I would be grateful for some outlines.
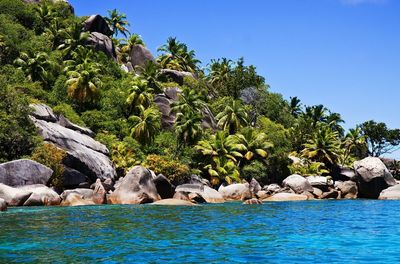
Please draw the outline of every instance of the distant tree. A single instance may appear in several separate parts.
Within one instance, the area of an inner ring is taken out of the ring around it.
[[[105,19],[108,23],[113,33],[113,35],[117,36],[119,32],[120,33],[126,37],[127,37],[127,33],[129,33],[127,26],[129,26],[129,22],[126,19],[126,15],[117,11],[117,9],[112,9],[114,10],[109,10],[108,13],[109,17],[105,17]]]
[[[202,115],[197,112],[191,111],[187,111],[185,112],[181,112],[177,114],[176,118],[175,127],[175,131],[177,135],[177,139],[178,145],[191,145],[196,144],[201,137],[202,133],[201,121],[202,123]]]
[[[231,135],[236,133],[239,129],[247,125],[248,123],[248,115],[243,106],[240,100],[232,100],[228,102],[226,102],[226,106],[224,110],[217,115],[216,118],[218,121],[218,125],[221,129],[226,130],[231,134]]]
[[[387,128],[386,124],[382,122],[376,122],[371,120],[361,124],[359,127],[361,129],[361,133],[365,138],[368,145],[368,154],[371,156],[378,157],[384,154],[391,153],[399,148],[400,142],[400,129],[391,129]]]
[[[294,117],[298,117],[302,112],[302,105],[300,99],[299,99],[296,97],[290,97],[290,101],[289,104],[290,108],[290,112]]]
[[[139,78],[136,78],[131,84],[131,88],[129,89],[129,93],[128,97],[126,101],[129,107],[129,114],[136,113],[134,114],[139,114],[141,110],[140,111],[141,107],[148,108],[152,104],[153,100],[153,95],[154,89],[148,86],[148,82]]]

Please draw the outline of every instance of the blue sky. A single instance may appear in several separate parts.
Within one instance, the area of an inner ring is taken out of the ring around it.
[[[392,128],[400,128],[400,121],[397,108],[400,95],[400,1],[396,0],[204,0],[200,1],[176,0],[131,1],[125,0],[102,1],[94,0],[69,0],[75,9],[77,15],[88,15],[98,13],[106,16],[108,10],[115,8],[126,14],[131,24],[131,32],[140,34],[151,51],[155,54],[158,47],[163,44],[169,36],[175,36],[197,52],[197,56],[205,65],[213,58],[225,57],[233,59],[244,57],[246,63],[255,65],[260,75],[264,76],[272,91],[282,93],[284,97],[297,96],[307,105],[322,103],[333,111],[341,113],[346,122],[345,128],[350,128],[361,122],[372,119],[385,122]]]

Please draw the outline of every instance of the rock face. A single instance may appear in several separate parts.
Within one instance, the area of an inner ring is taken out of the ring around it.
[[[288,187],[294,191],[295,193],[300,194],[307,191],[309,192],[313,192],[313,188],[309,182],[308,183],[307,179],[299,175],[295,174],[294,175],[288,176],[282,183],[284,187]]]
[[[165,176],[161,174],[160,174],[154,179],[154,183],[156,187],[157,191],[161,198],[162,199],[166,199],[171,198],[173,197],[175,192],[175,188]]]
[[[109,179],[113,180],[116,175],[114,167],[108,156],[109,152],[107,148],[102,144],[94,140],[89,134],[94,134],[90,130],[73,124],[64,118],[57,117],[50,109],[40,105],[32,104],[33,111],[31,118],[38,129],[39,135],[41,135],[45,141],[51,143],[67,152],[67,155],[63,162],[66,167],[64,178],[67,186],[78,185],[84,181],[95,182],[97,178],[104,180]],[[48,122],[56,117],[55,121]],[[68,126],[63,126],[63,124]]]
[[[5,200],[1,198],[0,199],[0,211],[6,211],[7,209],[7,204]]]
[[[31,160],[26,159],[22,159],[0,164],[0,182],[9,186],[17,186],[37,184],[46,184],[49,180],[53,173],[53,170],[41,164]]]
[[[98,32],[91,32],[87,41],[87,45],[92,46],[96,51],[100,51],[104,52],[107,56],[116,60],[117,57],[114,44],[111,38],[106,35],[103,34]]]
[[[332,189],[332,190],[323,193],[320,198],[323,199],[339,199],[340,197],[340,193],[336,190]]]
[[[262,201],[301,201],[308,200],[308,197],[305,195],[296,194],[290,193],[279,193],[272,195],[272,196],[265,199]]]
[[[94,192],[92,189],[80,188],[76,188],[78,189],[66,190],[60,195],[60,196],[62,200],[66,200],[69,195],[74,194],[78,194],[82,199],[91,200],[93,199]]]
[[[147,169],[141,166],[134,166],[127,174],[115,187],[115,191],[109,195],[109,201],[113,204],[136,204],[151,203],[160,200],[161,198],[158,193],[152,177],[151,172]]]
[[[233,184],[226,186],[221,185],[218,190],[218,191],[222,196],[225,200],[229,200],[233,201],[238,200],[243,200],[251,199],[252,195],[250,191],[249,184],[245,183],[246,184],[240,183],[242,184]]]
[[[175,70],[167,69],[162,69],[160,72],[162,77],[169,79],[179,84],[179,85],[183,85],[184,81],[184,78],[188,77],[191,78],[196,78],[194,74],[189,72],[184,72]]]
[[[198,195],[208,203],[222,203],[225,201],[221,194],[207,185],[199,184],[184,184],[176,187],[175,191],[178,193],[186,193],[190,197],[191,194],[196,194]]]
[[[171,112],[171,104],[179,100],[179,93],[182,91],[176,87],[174,88],[169,88],[164,91],[164,93],[155,95],[154,100],[160,111],[162,116],[161,121],[163,129],[172,129],[175,122],[176,114]],[[202,123],[202,127],[206,129],[209,128],[214,129],[218,128],[214,116],[208,108],[205,108],[202,112],[203,118]]]
[[[154,61],[154,58],[150,51],[145,47],[144,46],[139,44],[132,47],[130,53],[130,60],[132,67],[139,66],[143,67],[144,65],[145,67],[146,62],[150,61]]]
[[[343,182],[338,182],[338,185],[337,183],[336,187],[341,193],[342,198],[347,199],[353,199],[357,198],[358,192],[357,184],[355,182],[351,181],[347,181]]]
[[[100,15],[96,14],[98,15],[91,15],[88,19],[84,21],[83,26],[84,24],[84,30],[86,31],[93,32],[97,32],[103,34],[107,36],[111,36],[113,33],[105,19]]]
[[[330,178],[323,176],[309,176],[305,178],[307,179],[307,180],[311,185],[311,186],[319,189],[325,191],[327,191],[329,186],[333,186],[333,182]]]
[[[397,184],[397,185],[390,187],[384,190],[380,193],[379,198],[381,200],[400,200],[400,184]]]
[[[94,205],[95,203],[91,200],[84,199],[82,196],[77,193],[71,193],[61,202],[61,206],[79,206],[90,205]]]
[[[31,196],[32,192],[30,191],[21,190],[16,188],[11,187],[0,183],[0,198],[5,200],[8,206],[22,206],[29,197]]]
[[[356,172],[356,177],[358,184],[359,190],[359,197],[364,198],[368,198],[377,199],[379,196],[382,190],[387,189],[387,188],[396,184],[395,180],[382,161],[378,158],[368,157],[362,160],[354,162],[354,168]]]
[[[44,185],[40,184],[35,184],[37,185],[28,185],[17,188],[22,191],[31,192],[31,194],[28,199],[24,202],[23,206],[41,206],[45,205],[48,206],[60,205],[61,199],[59,195],[52,189]]]
[[[160,205],[177,206],[194,206],[195,204],[189,201],[179,199],[175,199],[169,198],[171,199],[164,199],[157,201],[151,204],[156,205]]]
[[[107,201],[106,197],[107,193],[107,191],[105,187],[101,181],[99,180],[101,179],[97,179],[94,187],[93,194],[93,202],[96,204],[105,204]]]

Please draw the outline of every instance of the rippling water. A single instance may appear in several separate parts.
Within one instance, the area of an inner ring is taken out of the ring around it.
[[[83,262],[90,263],[158,263],[162,262],[177,263],[296,263],[305,262],[314,263],[365,262],[394,263],[400,261],[400,201],[379,201],[357,200],[355,201],[319,201],[266,203],[262,205],[242,205],[238,203],[230,203],[189,207],[172,207],[148,205],[126,206],[52,207],[13,208],[4,213],[0,213],[0,263],[22,262],[61,263]]]

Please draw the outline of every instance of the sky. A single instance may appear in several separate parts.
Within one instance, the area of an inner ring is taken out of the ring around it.
[[[287,99],[292,96],[298,96],[305,105],[323,104],[334,112],[339,112],[346,122],[344,127],[349,128],[368,120],[384,122],[391,128],[400,128],[400,119],[398,115],[400,92],[400,0],[394,0],[196,0],[149,0],[143,1],[129,0],[70,0],[78,16],[96,14],[107,15],[107,11],[115,8],[126,15],[130,23],[130,32],[140,34],[151,52],[156,56],[158,47],[165,43],[171,35],[195,50],[204,67],[213,59],[224,57],[236,60],[243,56],[246,64],[253,64],[271,87],[271,91],[281,93]],[[395,155],[400,158],[400,152]]]

